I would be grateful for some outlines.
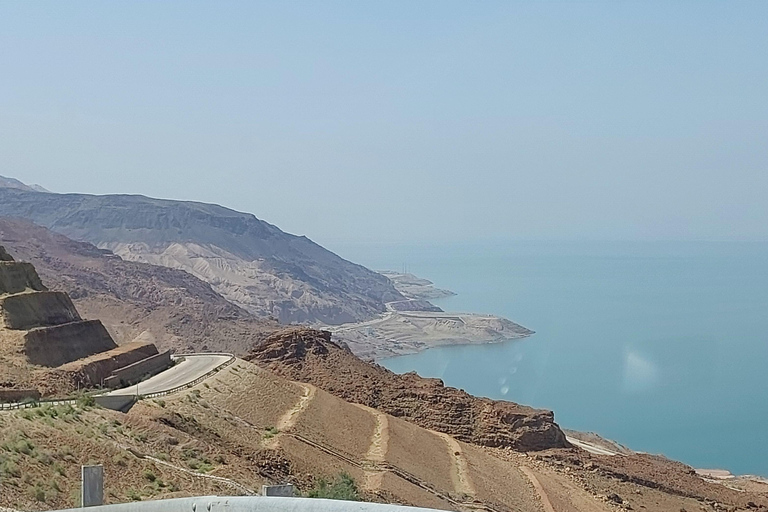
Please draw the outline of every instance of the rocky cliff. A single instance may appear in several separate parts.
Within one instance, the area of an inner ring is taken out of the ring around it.
[[[333,342],[329,332],[306,329],[290,329],[274,333],[253,349],[247,359],[286,378],[313,384],[348,401],[363,404],[404,419],[426,428],[449,434],[463,441],[490,447],[509,447],[522,451],[533,451],[569,446],[551,411],[539,410],[509,402],[474,397],[461,390],[444,386],[441,380],[422,378],[415,374],[398,375],[376,364],[362,361],[344,347]]]
[[[185,270],[208,283],[226,299],[261,317],[271,316],[284,323],[317,321],[329,324],[338,324],[366,319],[385,310],[384,302],[403,299],[386,277],[343,259],[305,237],[291,235],[251,215],[211,204],[153,199],[144,196],[118,195],[97,196],[78,194],[53,194],[16,186],[11,187],[0,178],[0,215],[27,219],[76,240],[85,241],[112,251],[126,260],[148,263]]]

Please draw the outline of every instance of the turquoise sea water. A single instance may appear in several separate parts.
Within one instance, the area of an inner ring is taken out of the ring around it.
[[[435,302],[446,310],[500,314],[537,332],[531,338],[501,344],[445,347],[380,362],[395,372],[415,371],[424,376],[443,378],[446,384],[476,394],[554,410],[557,421],[566,428],[597,432],[639,451],[663,454],[700,468],[725,468],[735,473],[768,475],[768,243],[526,242],[516,243],[429,247],[407,246],[357,246],[335,247],[342,256],[375,269],[401,270],[405,263],[411,272],[457,292],[457,296]]]

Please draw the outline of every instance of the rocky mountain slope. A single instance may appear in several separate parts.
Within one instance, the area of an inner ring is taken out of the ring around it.
[[[77,242],[24,220],[0,218],[0,243],[20,260],[31,262],[51,289],[68,293],[84,317],[101,319],[117,342],[122,344],[137,339],[154,342],[162,349],[175,349],[179,351],[223,351],[243,354],[278,326],[276,322],[262,319],[227,301],[212,289],[210,285],[184,271],[142,263],[125,261],[106,251],[98,249],[89,243]]]
[[[364,320],[384,311],[386,302],[404,299],[387,278],[341,258],[305,237],[288,234],[250,214],[242,213],[216,205],[193,202],[162,200],[133,195],[111,195],[57,194],[38,191],[7,178],[0,181],[0,215],[24,218],[76,240],[89,242],[100,248],[108,249],[126,260],[154,264],[184,270],[207,282],[226,299],[260,317],[271,316],[283,323],[300,322],[318,322],[336,324]]]
[[[768,511],[767,485],[753,482],[748,489],[738,482],[718,483],[701,478],[688,467],[656,456],[596,456],[570,447],[525,454],[509,449],[482,447],[410,423],[368,407],[349,403],[310,384],[290,382],[252,364],[239,360],[195,387],[157,399],[143,401],[124,414],[82,404],[0,412],[0,506],[30,511],[75,507],[80,465],[99,461],[105,468],[105,501],[111,503],[201,495],[242,495],[256,491],[263,484],[294,483],[302,493],[311,489],[320,478],[330,479],[344,472],[353,477],[361,499],[468,512],[619,512],[627,510],[663,512],[698,511],[707,512]]]
[[[306,329],[289,329],[274,333],[253,349],[247,359],[289,379],[313,384],[345,400],[375,408],[394,416],[403,418],[420,426],[448,434],[468,443],[493,447],[508,447],[523,451],[539,450],[569,446],[551,411],[539,410],[509,402],[478,398],[458,389],[447,387],[438,379],[424,379],[415,374],[398,375],[374,363],[362,361],[344,347],[331,341],[331,332]]]

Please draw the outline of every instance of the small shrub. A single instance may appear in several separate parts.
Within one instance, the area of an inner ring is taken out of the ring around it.
[[[42,452],[38,453],[37,458],[42,464],[46,465],[50,465],[54,462],[51,456],[48,452]]]
[[[81,408],[85,410],[96,405],[95,399],[92,395],[82,394],[77,399],[77,405]]]
[[[143,499],[142,498],[140,493],[134,489],[128,489],[126,493],[127,498],[132,501],[140,501]]]
[[[45,502],[47,497],[45,490],[40,482],[37,482],[34,487],[32,491],[33,497],[39,502]]]
[[[265,440],[266,439],[270,439],[277,435],[281,431],[275,427],[269,427],[264,435]]]
[[[4,460],[0,465],[0,475],[7,478],[18,478],[22,475],[19,467],[16,463],[11,460]]]
[[[54,472],[59,475],[64,477],[66,476],[66,472],[65,468],[58,463],[54,463],[53,468]]]
[[[314,487],[305,495],[310,498],[320,498],[341,500],[354,501],[360,501],[359,491],[354,480],[349,474],[343,472],[331,481],[321,478],[317,480]]]
[[[143,473],[143,477],[147,480],[151,482],[154,482],[157,478],[155,474],[151,471],[146,469]]]

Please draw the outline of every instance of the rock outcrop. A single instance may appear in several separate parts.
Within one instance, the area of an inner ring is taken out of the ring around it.
[[[277,332],[258,345],[246,359],[289,379],[313,384],[348,401],[363,404],[404,419],[423,427],[449,434],[463,441],[488,447],[508,447],[521,451],[535,451],[569,446],[551,411],[539,410],[509,402],[475,397],[461,390],[445,386],[439,379],[424,379],[415,374],[398,375],[376,364],[360,360],[345,347],[332,342],[330,332],[301,328]]]

